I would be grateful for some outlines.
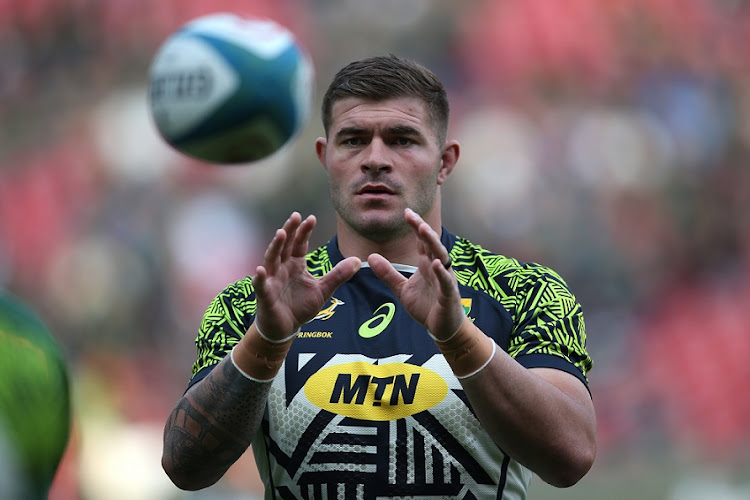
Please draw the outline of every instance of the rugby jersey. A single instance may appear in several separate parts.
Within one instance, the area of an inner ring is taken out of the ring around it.
[[[353,278],[340,286],[317,316],[303,326],[271,388],[261,428],[251,444],[269,499],[523,499],[532,473],[500,450],[480,425],[461,386],[424,327],[411,318],[389,289],[365,263]],[[586,338],[582,308],[562,278],[549,268],[494,254],[443,229],[441,239],[450,253],[465,312],[473,322],[524,367],[552,367],[572,374],[586,384],[592,361],[585,347]],[[250,276],[226,287],[211,303],[203,319],[196,342],[198,353],[190,385],[203,378],[235,345],[253,321],[256,303]],[[307,255],[307,268],[314,276],[322,276],[343,258],[334,239]],[[399,271],[408,277],[417,268],[395,264]]]

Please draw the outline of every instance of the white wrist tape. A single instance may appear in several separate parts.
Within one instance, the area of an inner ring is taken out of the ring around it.
[[[448,337],[444,339],[438,339],[433,333],[428,330],[427,331],[427,332],[434,341],[439,343],[443,343],[447,342],[451,340],[457,335],[461,328],[461,326],[459,326],[459,328],[452,334]]]
[[[490,356],[485,363],[481,365],[478,369],[468,374],[460,376],[455,376],[459,380],[463,380],[471,377],[477,374],[487,367],[494,357],[496,353],[497,347],[497,343],[493,341],[492,351]]]
[[[287,337],[278,340],[269,338],[262,332],[256,321],[255,323],[255,327],[257,331],[261,338],[270,343],[275,344],[282,344],[296,337],[300,332],[302,328],[299,328],[293,333]]]
[[[237,371],[247,379],[259,383],[269,383],[273,381],[275,377],[273,377],[270,379],[261,380],[251,376],[248,374],[238,366],[234,358],[234,351],[237,346],[236,344],[229,353],[231,362]]]

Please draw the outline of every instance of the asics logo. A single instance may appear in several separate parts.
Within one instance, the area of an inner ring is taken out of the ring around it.
[[[372,338],[382,333],[392,320],[395,313],[395,305],[389,302],[384,304],[383,304],[374,311],[373,317],[361,325],[358,331],[359,335],[364,338]]]

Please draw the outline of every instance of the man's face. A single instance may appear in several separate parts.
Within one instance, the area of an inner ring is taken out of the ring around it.
[[[318,156],[327,170],[332,201],[340,219],[356,232],[369,239],[380,241],[410,231],[404,219],[404,210],[407,206],[424,217],[435,208],[438,185],[443,182],[439,175],[441,167],[442,145],[438,143],[424,103],[416,98],[398,98],[377,102],[348,97],[334,104],[332,111],[332,120],[327,140],[319,139],[316,145]]]

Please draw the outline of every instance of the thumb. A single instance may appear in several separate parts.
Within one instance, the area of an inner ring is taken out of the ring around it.
[[[375,275],[380,279],[399,297],[399,290],[407,280],[401,273],[396,270],[390,262],[381,255],[373,252],[368,258],[368,262]]]
[[[341,284],[349,280],[358,272],[361,267],[361,260],[356,257],[348,257],[337,264],[319,280],[321,293],[328,299]]]

